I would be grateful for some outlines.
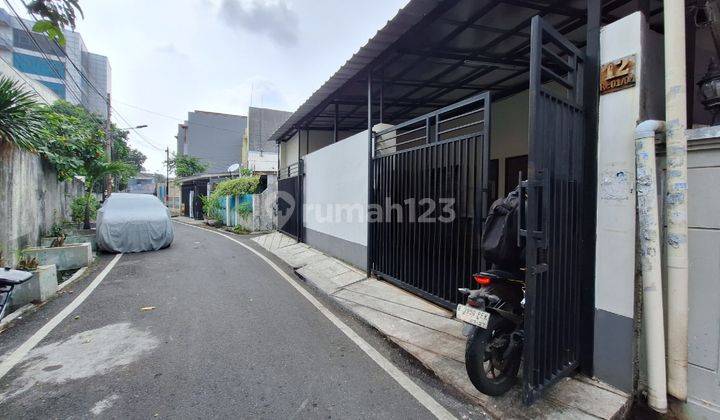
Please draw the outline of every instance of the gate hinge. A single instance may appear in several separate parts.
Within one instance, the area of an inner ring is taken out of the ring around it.
[[[536,265],[532,266],[531,270],[531,274],[534,275],[540,274],[548,271],[548,264],[544,263]]]

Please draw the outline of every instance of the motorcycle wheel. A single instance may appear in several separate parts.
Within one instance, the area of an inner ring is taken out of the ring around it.
[[[481,393],[492,396],[499,396],[504,394],[515,384],[520,364],[522,350],[518,349],[506,359],[503,359],[503,354],[510,342],[514,326],[511,322],[497,316],[492,316],[487,329],[477,327],[467,342],[465,356],[467,374],[472,383]]]

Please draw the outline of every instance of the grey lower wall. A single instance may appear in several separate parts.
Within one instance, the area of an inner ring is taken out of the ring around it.
[[[304,231],[305,235],[304,242],[316,249],[350,264],[364,270],[367,265],[367,247],[363,245],[352,242],[319,232],[313,230],[306,227]]]
[[[633,391],[634,365],[634,322],[632,318],[626,317],[596,308],[595,313],[594,338],[594,360],[593,364],[594,376],[609,384],[629,393]]]
[[[39,245],[40,237],[57,221],[70,218],[70,205],[73,199],[83,193],[83,183],[78,180],[70,182],[58,182],[56,172],[50,164],[35,154],[21,150],[7,142],[0,142],[0,248],[3,252],[3,256],[8,264],[14,263],[15,251],[30,246]]]

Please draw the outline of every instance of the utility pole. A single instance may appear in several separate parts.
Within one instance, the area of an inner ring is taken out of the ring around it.
[[[169,147],[166,147],[166,183],[165,200],[166,206],[170,207],[169,206]]]
[[[105,123],[106,145],[106,153],[108,161],[112,161],[112,142],[113,140],[111,134],[111,96],[109,92],[106,99],[107,111],[107,117]],[[112,176],[108,174],[106,177],[105,182],[104,197],[107,198],[111,194],[112,190]]]

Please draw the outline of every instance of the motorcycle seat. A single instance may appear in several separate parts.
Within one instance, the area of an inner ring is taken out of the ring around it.
[[[521,271],[516,272],[512,272],[504,270],[498,269],[491,269],[483,273],[493,276],[501,277],[510,280],[524,280],[524,275]]]
[[[21,284],[27,281],[32,277],[32,273],[24,271],[10,269],[8,266],[4,268],[0,269],[0,286],[16,286]]]

